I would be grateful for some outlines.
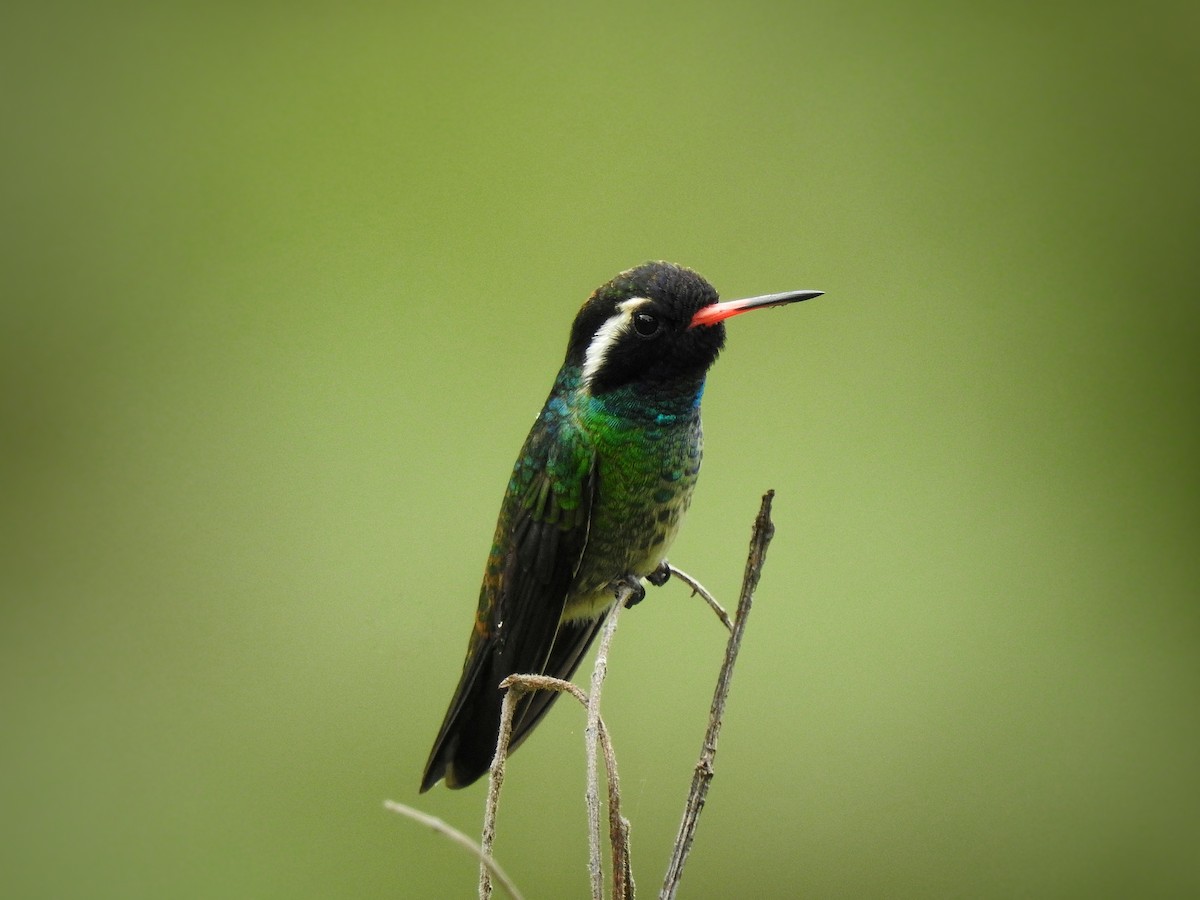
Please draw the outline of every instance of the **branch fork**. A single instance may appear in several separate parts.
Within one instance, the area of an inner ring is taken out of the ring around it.
[[[614,900],[634,900],[634,884],[629,852],[629,821],[620,814],[620,788],[612,740],[600,714],[601,691],[607,672],[608,654],[621,610],[640,600],[645,588],[624,579],[613,584],[616,599],[601,634],[588,693],[570,681],[539,675],[514,674],[500,683],[506,690],[502,703],[500,731],[491,767],[481,842],[477,845],[442,821],[391,801],[384,803],[387,808],[435,828],[460,843],[467,842],[480,860],[479,897],[484,900],[491,898],[493,877],[514,900],[521,900],[521,894],[492,857],[499,797],[504,778],[516,705],[523,693],[535,690],[553,690],[571,695],[586,709],[585,746],[587,765],[586,803],[589,823],[589,875],[593,900],[605,900],[601,845],[598,755],[603,753],[608,794],[609,836]],[[717,744],[737,656],[774,528],[770,515],[774,491],[764,494],[754,524],[737,609],[732,620],[710,592],[684,571],[665,564],[650,581],[660,585],[672,575],[706,601],[730,633],[709,712],[709,719],[678,832],[659,896],[660,900],[675,898],[715,769]]]

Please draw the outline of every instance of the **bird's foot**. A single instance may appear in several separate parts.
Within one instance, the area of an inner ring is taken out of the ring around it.
[[[641,577],[631,574],[627,574],[613,581],[612,587],[617,598],[621,598],[623,592],[628,591],[624,604],[625,608],[630,608],[641,602],[645,597],[646,592]],[[670,578],[670,569],[665,559],[659,566],[645,576],[645,580],[657,587],[664,585]]]
[[[667,561],[663,560],[656,568],[646,576],[646,580],[656,587],[661,587],[668,581],[671,576],[671,572],[670,567]]]
[[[615,579],[611,586],[618,601],[625,594],[624,607],[630,608],[639,603],[645,598],[645,588],[638,576],[631,574],[627,574]]]

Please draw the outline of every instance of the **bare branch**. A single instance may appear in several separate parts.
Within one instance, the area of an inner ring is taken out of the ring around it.
[[[587,764],[586,798],[589,833],[589,873],[593,900],[603,900],[603,867],[601,856],[598,751],[603,751],[608,787],[609,837],[612,854],[614,900],[634,900],[634,887],[629,852],[629,822],[620,814],[620,788],[612,740],[600,714],[600,700],[607,669],[609,651],[621,609],[637,592],[637,583],[621,581],[613,584],[616,599],[601,634],[588,693],[569,681],[546,676],[514,674],[503,681],[500,687],[507,689],[502,703],[500,731],[492,764],[481,848],[480,899],[491,900],[491,876],[501,877],[490,864],[498,800],[511,739],[514,710],[522,695],[529,690],[553,690],[570,694],[586,708],[585,748]],[[704,599],[731,633],[710,710],[709,723],[659,900],[674,900],[714,772],[713,764],[732,674],[768,546],[774,531],[769,514],[774,491],[765,493],[754,527],[737,610],[733,621],[709,591],[687,573],[670,565],[669,571]]]
[[[384,807],[388,810],[404,816],[428,827],[448,838],[477,857],[482,864],[514,900],[524,900],[523,896],[507,874],[489,854],[484,853],[474,840],[441,819],[395,801],[385,800]]]
[[[763,497],[753,528],[738,606],[710,710],[709,722],[679,830],[659,900],[671,900],[675,898],[682,875],[682,871],[693,842],[698,822],[714,772],[714,759],[726,701],[731,685],[732,674],[765,558],[766,551],[774,532],[770,514],[774,492],[769,490]]]
[[[606,676],[608,655],[620,612],[635,592],[633,585],[622,582],[615,585],[615,601],[602,631],[593,668],[587,707],[588,716],[585,737],[587,784],[585,795],[589,826],[589,872],[594,900],[603,900],[603,873],[601,859],[599,780],[597,765],[597,750],[603,725],[600,716],[600,702],[603,683]],[[614,897],[625,897],[632,888],[632,875],[628,852],[628,824],[619,815],[619,782],[617,778],[615,757],[610,740],[605,740],[606,775],[608,780],[610,840],[613,857]]]
[[[546,690],[569,694],[581,703],[586,710],[588,699],[586,693],[574,683],[566,680],[550,676],[531,674],[513,674],[504,679],[500,684],[501,688],[508,689],[516,687],[528,690]]]
[[[601,742],[605,757],[608,788],[609,812],[609,828],[610,846],[612,855],[613,895],[614,900],[634,900],[635,886],[632,871],[629,846],[630,834],[630,823],[620,812],[620,788],[616,765],[615,752],[601,719]]]
[[[611,610],[601,635],[592,674],[587,706],[587,720],[585,730],[586,783],[585,800],[588,817],[589,851],[589,873],[593,900],[603,900],[603,876],[600,845],[600,810],[597,762],[599,722],[599,702],[603,683],[607,670],[607,654],[622,606],[618,601]]]
[[[711,607],[728,631],[732,632],[734,626],[726,611],[709,591],[688,573],[668,563],[668,569],[672,575],[682,581],[691,588],[693,596],[699,595]]]
[[[598,718],[596,732],[600,748],[604,756],[608,789],[610,843],[613,857],[614,897],[623,900],[633,900],[633,882],[628,849],[630,823],[620,815],[620,793],[615,754],[610,734],[602,718]],[[512,695],[514,707],[520,692],[532,690],[550,690],[570,694],[585,708],[589,710],[589,695],[571,681],[541,675],[518,675],[509,676],[499,686],[508,690],[506,698]],[[489,810],[485,817],[485,841],[490,827],[490,833],[494,837],[495,807],[489,790]],[[606,661],[615,624],[608,624],[598,654]],[[502,741],[507,749],[505,722],[511,732],[511,720],[505,720],[502,706],[501,736],[497,745]],[[597,791],[598,773],[594,773],[596,777],[589,780],[589,786]],[[620,607],[629,594],[621,592],[618,597]],[[503,762],[500,767],[502,782]],[[594,742],[592,753],[594,759]]]
[[[491,857],[495,836],[495,826],[500,792],[504,778],[504,772],[511,737],[515,708],[520,698],[525,691],[523,687],[517,686],[506,691],[502,701],[500,721],[496,750],[491,765],[481,841],[481,854],[484,859]],[[481,864],[479,882],[479,900],[490,900],[491,892],[490,871],[486,865]]]

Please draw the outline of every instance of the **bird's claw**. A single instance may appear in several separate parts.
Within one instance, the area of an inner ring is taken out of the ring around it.
[[[671,571],[668,563],[665,559],[651,572],[646,576],[646,580],[656,587],[661,587],[668,581],[671,576]]]
[[[627,574],[615,580],[612,585],[615,595],[619,599],[625,589],[629,592],[624,602],[625,608],[630,608],[638,604],[645,598],[646,592],[641,577],[631,574]],[[666,583],[670,577],[670,568],[665,560],[651,572],[644,576],[646,581],[655,586],[659,587]]]
[[[623,591],[628,590],[628,595],[623,603],[626,609],[630,608],[641,602],[645,597],[645,588],[638,576],[627,574],[615,580],[612,585],[616,598],[620,599]]]

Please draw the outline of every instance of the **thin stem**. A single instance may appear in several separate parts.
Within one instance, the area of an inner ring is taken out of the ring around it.
[[[538,690],[546,690],[569,694],[577,700],[586,709],[588,700],[586,694],[576,685],[572,682],[550,676],[531,674],[513,674],[504,679],[499,686],[504,689],[521,688],[529,691]]]
[[[709,722],[687,800],[683,816],[659,900],[671,900],[675,898],[682,875],[682,871],[693,842],[698,822],[714,772],[714,763],[719,733],[723,722],[723,713],[731,684],[732,674],[765,558],[766,551],[775,530],[769,515],[774,491],[768,491],[763,497],[754,525],[733,629],[729,639],[710,710]]]
[[[693,596],[699,595],[711,607],[728,631],[733,632],[733,623],[724,608],[706,588],[686,572],[668,563],[668,569],[672,575],[682,581],[691,588]]]
[[[533,690],[550,690],[569,693],[586,708],[585,749],[587,760],[586,798],[589,822],[589,870],[593,900],[603,900],[603,870],[600,854],[600,819],[598,749],[603,752],[608,786],[609,834],[612,857],[614,900],[634,900],[634,887],[629,854],[629,822],[620,813],[620,788],[612,740],[600,713],[601,690],[607,673],[608,655],[620,612],[640,585],[623,579],[613,584],[616,599],[602,630],[588,694],[570,681],[547,676],[513,674],[504,680],[499,733],[490,772],[482,837],[479,845],[440,819],[393,801],[385,801],[385,807],[430,827],[471,851],[480,859],[479,897],[491,900],[493,877],[514,900],[522,900],[520,892],[492,856],[498,805],[511,739],[515,710],[523,694]],[[708,726],[659,900],[674,900],[714,772],[714,760],[733,671],[774,527],[769,516],[774,492],[769,490],[764,496],[753,529],[738,606],[733,621],[708,590],[683,570],[668,565],[669,571],[703,598],[730,632],[710,711]]]
[[[500,884],[503,889],[515,900],[524,900],[523,896],[501,866],[489,855],[484,853],[479,845],[472,839],[443,820],[395,801],[385,800],[384,807],[390,811],[402,815],[428,827],[448,838],[477,857],[481,863]]]
[[[634,900],[635,886],[632,872],[629,845],[631,824],[620,812],[620,787],[616,765],[615,752],[604,725],[601,719],[601,743],[604,754],[608,787],[609,821],[609,837],[612,856],[613,900]]]
[[[613,881],[613,897],[625,900],[631,900],[634,895],[634,879],[629,860],[629,820],[620,814],[620,780],[617,774],[617,752],[613,748],[611,735],[602,717],[596,730],[605,763],[605,772],[608,783],[608,833],[612,847]],[[572,695],[584,709],[589,709],[589,698],[578,685],[567,680],[532,674],[516,674],[500,681],[500,688],[508,689],[510,693],[520,690],[548,690]],[[599,784],[599,772],[596,778],[588,784]],[[606,657],[608,647],[603,647]],[[608,642],[613,639],[610,631]],[[616,626],[609,627],[616,631]]]
[[[630,823],[620,813],[620,791],[615,752],[607,726],[602,717],[598,721],[598,737],[601,751],[604,757],[608,787],[610,843],[613,857],[614,897],[624,900],[633,900],[634,884],[630,865],[629,842]],[[512,675],[500,683],[502,688],[522,687],[527,690],[551,690],[569,694],[587,710],[590,698],[574,683],[561,679],[539,675]]]
[[[601,845],[599,781],[597,761],[600,727],[600,701],[603,683],[606,677],[608,654],[619,616],[625,602],[633,592],[631,587],[623,584],[616,589],[616,601],[608,614],[600,639],[593,668],[587,706],[587,722],[585,730],[585,742],[587,781],[585,799],[588,815],[589,839],[589,870],[593,900],[603,900],[603,872],[601,860]]]
[[[524,691],[523,687],[517,686],[506,691],[502,701],[500,723],[496,749],[491,766],[481,841],[481,860],[491,859],[495,835],[495,828],[499,797],[504,778],[504,772],[511,736],[516,705]],[[481,863],[479,882],[479,900],[490,900],[492,888],[489,868],[485,863]]]

